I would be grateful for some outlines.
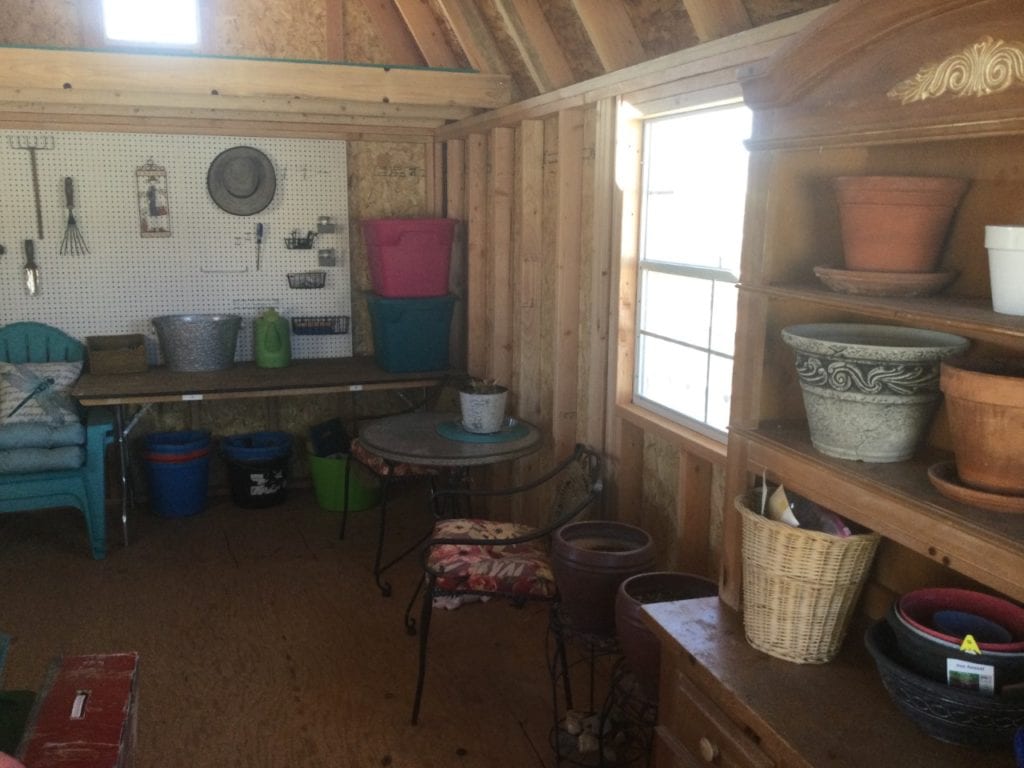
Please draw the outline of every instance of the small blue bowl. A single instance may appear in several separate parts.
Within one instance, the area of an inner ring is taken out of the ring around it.
[[[1001,644],[1010,643],[1013,639],[1011,632],[1000,624],[975,614],[966,611],[952,610],[941,610],[935,612],[932,617],[932,627],[946,634],[961,638],[971,634],[978,643],[994,643]]]

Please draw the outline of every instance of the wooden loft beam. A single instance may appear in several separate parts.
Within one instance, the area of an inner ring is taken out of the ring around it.
[[[153,110],[204,110],[210,112],[248,114],[248,119],[262,119],[263,114],[279,112],[293,115],[297,120],[300,115],[338,119],[371,119],[401,123],[413,121],[435,121],[440,123],[473,115],[475,110],[465,107],[356,102],[339,100],[281,97],[246,97],[216,96],[207,94],[174,96],[171,101],[163,94],[156,93],[67,89],[0,88],[0,103],[7,109],[35,109],[43,111],[85,112],[99,114],[113,114],[115,110],[126,111],[144,109],[151,115]]]
[[[21,113],[4,110],[0,114],[0,128],[12,130],[47,130],[160,133],[218,135],[238,135],[240,129],[238,121],[213,118],[149,116],[132,115],[42,115],[36,112]],[[430,144],[433,140],[433,132],[429,130],[416,131],[409,128],[390,126],[363,126],[347,124],[328,124],[299,121],[289,123],[283,118],[279,120],[268,119],[250,120],[244,125],[245,135],[267,137],[325,139],[371,142],[405,142]]]
[[[567,86],[574,81],[572,70],[545,17],[538,0],[495,0],[495,5],[500,13],[534,83],[542,93]]]
[[[627,67],[642,61],[646,58],[645,51],[622,1],[623,0],[573,0],[573,4],[593,44],[605,71],[609,72]]]
[[[551,92],[543,94],[444,126],[438,132],[439,139],[452,139],[500,125],[514,124],[522,120],[548,116],[562,109],[590,104],[607,97],[627,95],[664,84],[703,76],[726,67],[734,69],[750,61],[754,51],[758,58],[767,58],[794,34],[821,16],[827,7],[810,11],[724,38],[634,65],[626,69],[604,75]]]
[[[392,0],[361,0],[372,21],[373,26],[390,61],[397,65],[422,66],[425,61],[410,31]]]
[[[448,43],[435,15],[425,0],[394,0],[395,5],[405,24],[412,36],[427,65],[431,67],[458,68],[460,63]]]
[[[477,0],[436,0],[437,4],[451,27],[471,67],[481,72],[508,74],[508,66],[499,54],[497,44],[486,24],[477,5]]]
[[[510,103],[510,79],[500,75],[302,62],[9,48],[0,50],[0,89],[93,92],[118,92],[129,105],[136,94],[144,94],[170,108],[199,96],[266,99],[324,99],[356,105],[365,104],[370,112],[382,105],[490,109]]]
[[[682,0],[700,41],[705,42],[749,29],[752,25],[746,9],[741,0]]]
[[[42,120],[60,115],[73,119],[77,116],[86,117],[129,118],[133,115],[151,118],[186,119],[255,122],[306,122],[312,124],[355,126],[376,126],[392,129],[434,130],[445,124],[445,119],[430,115],[394,117],[332,112],[313,112],[294,108],[272,109],[265,105],[258,110],[234,109],[211,109],[200,106],[185,107],[180,105],[170,108],[159,106],[121,106],[114,104],[99,105],[88,103],[46,103],[4,98],[4,93],[0,91],[0,101],[3,105],[3,114],[10,112],[39,115]]]

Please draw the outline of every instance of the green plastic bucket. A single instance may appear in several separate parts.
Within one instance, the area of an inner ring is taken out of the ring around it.
[[[349,460],[348,456],[339,454],[323,457],[310,454],[311,472],[317,501],[320,507],[329,511],[339,512],[344,510],[344,488],[346,464]],[[348,506],[349,511],[356,511],[371,508],[378,504],[380,494],[379,483],[358,461],[352,468],[349,481]]]

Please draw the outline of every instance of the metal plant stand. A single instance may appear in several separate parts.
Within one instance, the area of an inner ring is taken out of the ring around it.
[[[603,635],[576,631],[558,603],[551,607],[547,639],[547,652],[552,695],[553,720],[550,739],[557,765],[565,764],[593,768],[650,764],[652,738],[657,712],[656,704],[643,697],[633,675],[627,668],[614,635]],[[582,697],[574,695],[574,683],[583,685]]]

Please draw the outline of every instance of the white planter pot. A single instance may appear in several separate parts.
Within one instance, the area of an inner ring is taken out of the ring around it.
[[[501,430],[505,422],[505,413],[508,390],[502,387],[497,387],[495,392],[480,393],[460,391],[460,406],[462,422],[462,427],[469,432],[483,434],[495,433]]]
[[[1024,226],[985,226],[985,243],[989,256],[992,301],[994,312],[1015,315],[1024,315]]]

